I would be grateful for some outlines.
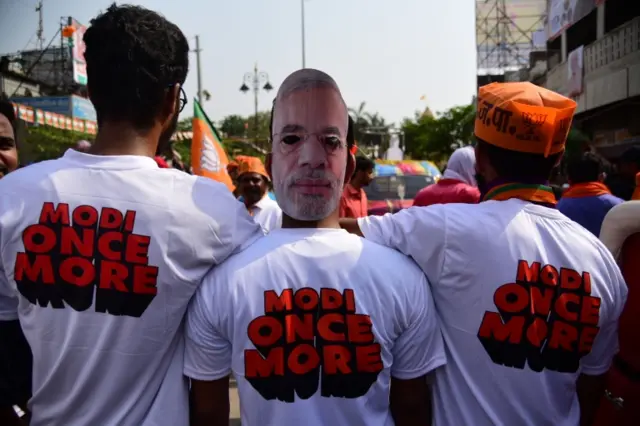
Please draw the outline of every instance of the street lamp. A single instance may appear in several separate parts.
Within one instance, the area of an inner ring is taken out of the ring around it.
[[[258,142],[258,130],[259,126],[258,117],[258,95],[261,88],[269,93],[273,88],[269,81],[269,77],[267,73],[262,71],[258,71],[257,62],[254,67],[254,71],[251,73],[246,73],[244,77],[244,81],[239,90],[245,93],[252,89],[254,93],[254,121],[255,139],[256,145]]]

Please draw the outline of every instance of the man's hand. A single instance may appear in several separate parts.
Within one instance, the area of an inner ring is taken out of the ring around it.
[[[191,426],[228,426],[230,415],[229,388],[229,375],[228,377],[213,381],[205,381],[191,380],[191,405],[190,412]]]
[[[363,235],[358,224],[358,223],[357,219],[347,218],[342,218],[338,220],[341,227],[350,233],[363,237]]]
[[[580,409],[580,426],[590,426],[593,424],[601,399],[604,394],[605,386],[605,375],[593,376],[583,374],[579,376],[577,384],[577,391]]]
[[[427,383],[427,375],[409,380],[402,380],[391,377],[390,404],[390,410],[396,426],[430,426],[432,422],[431,395]]]

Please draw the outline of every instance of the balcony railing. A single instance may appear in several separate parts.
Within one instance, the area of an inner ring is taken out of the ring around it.
[[[632,53],[640,51],[640,16],[630,21],[616,29],[608,33],[602,38],[585,47],[584,52],[584,68],[585,76],[620,59]]]

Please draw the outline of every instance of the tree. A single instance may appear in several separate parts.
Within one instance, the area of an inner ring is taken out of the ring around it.
[[[245,123],[247,123],[247,118],[235,114],[224,117],[220,124],[220,130],[229,136],[242,137],[244,136],[247,129],[245,129]]]
[[[473,137],[473,129],[475,117],[475,106],[471,105],[454,107],[441,114],[434,115],[417,113],[414,119],[405,119],[402,126],[405,136],[405,152],[413,158],[420,159],[429,159],[437,162],[446,161],[453,151],[460,147],[471,144]]]
[[[192,117],[188,117],[183,119],[178,122],[177,126],[176,131],[183,132],[193,131],[192,130],[192,122],[193,118]]]
[[[358,108],[348,108],[348,111],[352,118],[354,123],[354,135],[357,142],[364,145],[363,135],[364,137],[364,132],[370,125],[368,118],[368,115],[365,111],[366,102],[361,102]]]

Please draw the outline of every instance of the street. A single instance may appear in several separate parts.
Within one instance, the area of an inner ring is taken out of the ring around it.
[[[240,415],[240,411],[239,400],[236,383],[234,379],[231,379],[230,384],[230,421],[229,426],[241,426]]]

